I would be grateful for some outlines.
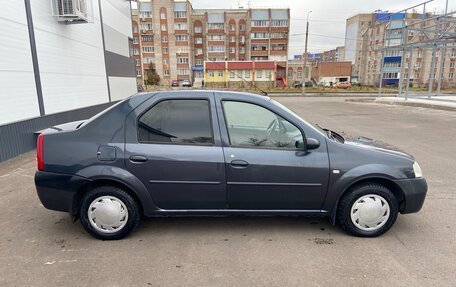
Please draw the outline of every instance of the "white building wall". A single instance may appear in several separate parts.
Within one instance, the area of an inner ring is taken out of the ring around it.
[[[132,25],[130,5],[130,1],[120,0],[102,0],[101,5],[103,19],[105,46],[106,50],[125,57],[130,57],[130,53],[129,38],[132,38]],[[111,76],[108,71],[108,76],[109,80],[111,97],[112,101],[123,99],[137,93],[137,88],[136,77],[127,77]]]
[[[92,0],[93,8],[93,22],[89,23],[67,25],[59,22],[52,15],[51,1],[32,0],[31,5],[35,31],[37,55],[40,70],[44,105],[46,114],[60,112],[104,103],[109,101],[105,67],[103,46],[99,13],[98,1]]]
[[[353,65],[354,64],[356,59],[357,43],[358,28],[359,28],[358,22],[353,22],[355,23],[348,24],[346,28],[345,45],[345,61],[351,61]]]
[[[39,111],[30,46],[24,1],[3,1],[0,11],[0,112],[0,125],[39,116]]]

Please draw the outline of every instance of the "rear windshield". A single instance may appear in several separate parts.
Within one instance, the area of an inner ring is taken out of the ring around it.
[[[91,122],[98,118],[109,111],[113,109],[117,106],[124,102],[126,100],[130,98],[126,98],[125,100],[120,101],[116,103],[96,114],[90,118],[85,121],[76,128],[79,128],[85,126]]]

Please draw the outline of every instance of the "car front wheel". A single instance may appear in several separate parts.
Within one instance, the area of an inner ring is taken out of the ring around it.
[[[368,183],[357,186],[346,193],[340,200],[337,213],[338,221],[344,230],[350,234],[362,237],[376,237],[388,231],[396,220],[398,213],[398,201],[392,192],[385,186],[373,183]]]
[[[128,235],[138,224],[140,220],[140,213],[137,202],[126,192],[118,187],[110,186],[100,186],[89,191],[83,196],[80,207],[80,219],[82,224],[86,231],[98,239],[107,240],[113,240],[120,239]]]

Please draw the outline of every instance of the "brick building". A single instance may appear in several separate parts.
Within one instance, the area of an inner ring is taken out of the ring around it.
[[[289,31],[289,9],[231,9],[225,10],[211,9],[207,10],[193,9],[189,1],[159,0],[145,0],[137,2],[138,8],[133,10],[133,23],[134,41],[133,48],[135,56],[138,85],[155,82],[150,80],[159,79],[159,83],[163,85],[169,85],[172,80],[189,80],[197,86],[201,84],[204,76],[204,61],[274,61],[276,65],[274,79],[278,83],[284,84],[286,75]]]
[[[327,86],[331,86],[338,82],[350,81],[352,72],[352,63],[349,61],[341,61],[337,62],[320,62],[313,65],[312,70],[312,80],[316,83],[320,85]]]

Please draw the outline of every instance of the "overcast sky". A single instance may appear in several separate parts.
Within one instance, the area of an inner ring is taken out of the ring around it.
[[[398,11],[423,2],[425,0],[379,0],[375,1],[371,0],[291,0],[250,0],[250,8],[263,8],[267,7],[276,8],[291,8],[291,24],[289,58],[294,55],[303,53],[304,49],[305,29],[307,12],[311,10],[309,31],[308,50],[311,53],[324,51],[335,47],[344,45],[345,27],[345,19],[359,13],[367,13],[372,12],[378,9],[393,11]],[[225,8],[237,8],[239,4],[247,8],[249,0],[190,0],[194,9]],[[428,2],[426,11],[431,12],[443,12],[445,7],[445,0],[435,0],[429,3]],[[448,11],[456,11],[456,0],[449,0],[449,6]]]

